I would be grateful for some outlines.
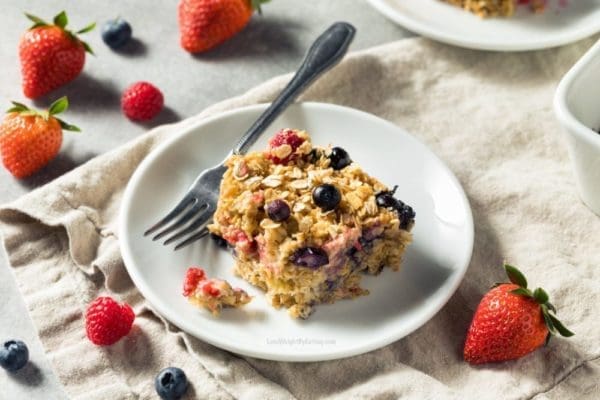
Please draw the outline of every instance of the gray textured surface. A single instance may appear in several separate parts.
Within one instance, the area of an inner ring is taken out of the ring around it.
[[[35,102],[40,107],[48,105],[51,100],[66,94],[73,105],[63,118],[83,128],[81,134],[67,134],[59,157],[40,173],[22,182],[14,180],[4,169],[0,167],[0,203],[6,203],[51,180],[91,158],[144,133],[149,127],[194,115],[210,104],[241,93],[267,79],[295,69],[309,43],[331,23],[337,20],[345,20],[355,24],[358,32],[351,50],[361,49],[405,37],[409,34],[386,20],[363,1],[351,0],[324,1],[320,0],[276,0],[264,7],[264,16],[254,18],[244,32],[210,53],[198,56],[191,56],[179,48],[175,0],[117,1],[1,0],[0,27],[0,108],[7,106],[9,100],[26,101],[21,92],[17,47],[19,36],[30,25],[22,15],[25,10],[48,20],[62,8],[68,11],[72,27],[81,28],[91,21],[102,22],[117,15],[126,18],[132,24],[135,40],[132,46],[120,53],[111,52],[102,42],[98,30],[86,35],[87,40],[96,52],[97,57],[88,57],[83,74],[70,84]],[[25,340],[30,347],[32,364],[16,375],[9,375],[0,370],[0,399],[60,399],[64,397],[41,346],[6,262],[4,252],[0,250],[0,340],[13,337]],[[148,80],[159,86],[165,95],[166,109],[150,124],[133,124],[122,116],[119,109],[120,92],[129,84],[139,80]]]

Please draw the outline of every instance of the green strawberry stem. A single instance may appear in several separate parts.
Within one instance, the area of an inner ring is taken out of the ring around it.
[[[270,1],[271,0],[250,0],[250,2],[252,9],[256,10],[261,16],[262,14],[262,7],[261,9],[262,4],[264,4]]]
[[[574,333],[567,329],[558,319],[554,314],[556,313],[556,308],[549,301],[549,295],[541,288],[536,288],[533,292],[527,288],[527,281],[525,277],[516,267],[506,264],[505,263],[504,267],[508,277],[511,282],[519,286],[519,288],[512,290],[511,293],[517,295],[533,299],[540,305],[542,315],[549,332],[548,339],[549,341],[550,336],[558,333],[562,336],[566,337],[570,337],[574,335]]]
[[[24,116],[38,116],[48,120],[51,116],[56,119],[64,130],[78,132],[82,131],[77,126],[69,124],[61,119],[57,118],[56,115],[62,113],[68,109],[69,105],[68,98],[63,96],[52,103],[48,109],[43,111],[32,109],[21,103],[12,101],[13,106],[6,111],[8,113],[17,113]]]
[[[96,24],[92,23],[74,33],[72,31],[65,29],[68,23],[68,19],[67,15],[65,11],[61,11],[60,13],[56,15],[53,19],[53,24],[49,24],[49,23],[36,16],[26,13],[25,12],[25,16],[34,23],[29,29],[34,29],[39,27],[50,26],[57,26],[68,34],[71,39],[81,43],[84,47],[85,51],[93,55],[95,54],[89,44],[79,38],[76,34],[81,34],[89,32],[94,29]]]
[[[54,24],[64,29],[68,23],[68,18],[65,11],[60,12],[57,16],[55,16],[53,20]]]
[[[49,108],[48,111],[50,115],[56,115],[61,113],[67,110],[69,105],[68,99],[65,95],[52,103]]]
[[[528,284],[526,279],[524,275],[515,267],[507,264],[505,264],[504,267],[510,281],[524,288],[527,288]]]

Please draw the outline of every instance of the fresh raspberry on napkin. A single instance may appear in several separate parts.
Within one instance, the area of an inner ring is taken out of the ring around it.
[[[111,345],[115,343],[130,332],[135,316],[131,307],[127,303],[120,304],[111,298],[103,296],[99,297],[90,304],[86,313],[86,332],[89,339],[96,345]]]

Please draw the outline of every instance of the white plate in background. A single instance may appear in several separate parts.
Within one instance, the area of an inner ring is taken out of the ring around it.
[[[370,4],[393,21],[409,30],[426,37],[442,42],[466,48],[500,51],[525,51],[559,46],[582,39],[600,31],[600,0],[569,0],[567,6],[560,5],[561,0],[549,0],[546,12],[539,14],[533,13],[526,5],[518,6],[516,14],[509,18],[492,18],[484,19],[453,5],[437,0],[368,0]]]
[[[413,207],[417,213],[413,242],[408,248],[401,272],[386,270],[378,277],[364,277],[363,285],[371,291],[371,295],[318,307],[308,320],[294,320],[283,310],[276,310],[268,305],[262,292],[234,275],[232,271],[233,259],[229,253],[219,249],[208,238],[176,252],[142,235],[144,231],[176,204],[200,171],[221,161],[241,135],[267,106],[258,105],[235,110],[204,120],[159,146],[141,163],[127,186],[122,203],[119,235],[122,253],[128,272],[141,293],[157,311],[184,331],[218,347],[247,356],[284,361],[318,361],[352,356],[382,347],[403,337],[421,326],[436,314],[455,292],[467,269],[473,248],[473,221],[468,201],[460,184],[452,173],[427,147],[400,128],[370,114],[348,108],[323,103],[301,103],[290,106],[253,148],[262,149],[273,132],[282,127],[305,129],[310,133],[314,144],[324,146],[331,143],[344,148],[368,172],[390,186],[401,184],[396,195]],[[226,279],[255,296],[251,303],[240,309],[224,309],[219,319],[193,306],[181,294],[185,271],[191,265],[201,265],[209,276]]]

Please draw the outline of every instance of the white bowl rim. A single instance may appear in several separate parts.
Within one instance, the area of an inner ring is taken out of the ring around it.
[[[560,122],[567,128],[569,134],[577,136],[591,145],[600,148],[600,134],[584,124],[572,114],[567,98],[577,80],[580,79],[581,75],[589,66],[596,57],[600,57],[600,40],[598,40],[575,64],[565,75],[561,80],[555,93],[554,100],[554,107],[555,113]]]

